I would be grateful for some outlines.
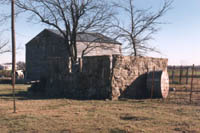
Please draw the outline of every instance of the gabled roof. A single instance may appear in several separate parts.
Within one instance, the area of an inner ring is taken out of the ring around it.
[[[83,33],[78,33],[77,36],[77,42],[92,42],[105,43],[109,43],[120,44],[121,46],[121,43],[113,39],[103,35],[104,34],[96,33],[89,33],[81,32]],[[56,34],[62,37],[63,37],[61,33],[57,30],[49,29],[44,29],[47,30]]]

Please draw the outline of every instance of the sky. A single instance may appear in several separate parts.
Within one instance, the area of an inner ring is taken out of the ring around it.
[[[160,50],[161,54],[151,53],[146,55],[159,58],[168,58],[169,62],[169,65],[190,65],[194,64],[196,65],[200,65],[200,51],[199,53],[200,47],[200,13],[200,0],[174,0],[172,7],[159,21],[167,23],[160,26],[160,31],[153,36],[154,40],[149,41],[148,44],[155,46]],[[16,41],[18,49],[17,52],[17,61],[25,61],[25,44],[45,28],[49,28],[48,27],[39,23],[35,23],[29,22],[27,14],[18,16],[16,23]],[[136,0],[135,6],[138,8],[154,7],[152,8],[158,9],[161,5],[163,0]],[[9,40],[11,43],[10,36],[10,24],[9,22],[3,25],[0,25],[0,31],[7,29],[7,30],[0,34],[0,38],[5,40]],[[0,55],[0,63],[11,62],[11,53]],[[0,6],[0,12],[10,12],[9,6],[5,7]]]

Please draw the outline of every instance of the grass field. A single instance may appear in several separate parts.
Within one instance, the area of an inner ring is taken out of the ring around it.
[[[28,86],[24,85],[17,85],[17,113],[13,113],[12,106],[13,108],[10,85],[0,85],[0,133],[41,133],[45,132],[49,133],[124,133],[128,132],[133,133],[143,132],[150,133],[164,132],[175,133],[200,133],[200,106],[192,104],[178,104],[175,102],[162,101],[157,99],[152,100],[126,100],[116,101],[90,100],[84,101],[65,99],[47,99],[41,96],[32,96],[26,92]]]

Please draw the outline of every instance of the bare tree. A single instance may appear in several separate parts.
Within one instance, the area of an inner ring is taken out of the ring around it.
[[[8,41],[4,39],[3,38],[1,35],[3,34],[4,30],[2,30],[2,28],[5,24],[6,20],[5,18],[7,18],[3,15],[6,15],[2,13],[2,10],[0,10],[0,22],[1,28],[0,26],[1,30],[0,33],[1,31],[0,37],[0,55],[4,53],[10,52],[10,49],[8,47]],[[3,6],[6,2],[6,0],[2,0],[1,2],[0,0],[0,5]]]
[[[26,70],[26,66],[25,62],[21,61],[19,61],[15,64],[17,65],[17,70]]]
[[[1,41],[0,39],[0,55],[4,53],[10,52],[9,48],[7,47],[8,45],[8,41]]]
[[[81,55],[81,57],[83,57],[91,54],[92,51],[104,52],[98,54],[102,55],[106,54],[104,55],[115,53],[115,54],[118,53],[120,54],[120,50],[118,46],[117,48],[115,43],[120,43],[118,42],[113,39],[111,41],[111,38],[107,38],[107,37],[101,34],[97,33],[84,33],[82,34],[87,34],[93,36],[95,36],[93,40],[89,39],[90,37],[86,35],[86,36],[81,37],[81,35],[79,36],[80,40],[86,40],[82,42],[79,45],[80,49],[79,51]],[[103,53],[106,51],[107,51],[107,53]],[[81,34],[83,33],[78,33]],[[117,44],[120,45],[122,44]]]
[[[110,22],[112,18],[113,12],[112,8],[111,7],[106,0],[100,0],[102,1],[96,0],[25,0],[27,1],[21,0],[16,0],[16,4],[21,10],[30,12],[31,14],[30,18],[52,27],[58,30],[63,36],[64,37],[67,51],[73,62],[77,61],[77,47],[76,43],[77,33],[80,32],[105,32],[110,26]]]
[[[128,42],[128,44],[125,48],[125,50],[128,50],[130,55],[139,56],[151,51],[155,52],[159,52],[157,49],[147,44],[149,40],[153,39],[153,34],[155,34],[159,29],[158,25],[163,24],[158,20],[162,17],[163,17],[170,8],[172,3],[172,0],[164,0],[164,3],[162,7],[156,12],[152,12],[151,8],[147,9],[138,9],[135,7],[134,0],[123,0],[123,3],[127,3],[125,4],[114,3],[115,7],[117,7],[123,11],[124,15],[128,16],[126,20],[128,22],[128,26],[122,26],[120,23],[114,25],[119,29],[119,33],[118,37],[122,39],[126,42]]]
[[[114,46],[115,45],[108,45],[100,43],[90,42],[83,42],[83,43],[85,46],[81,53],[81,57],[83,57],[87,55],[92,51],[99,48],[100,49],[108,50],[112,50],[112,51],[116,50]]]

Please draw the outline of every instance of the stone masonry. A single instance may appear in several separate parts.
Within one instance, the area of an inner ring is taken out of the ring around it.
[[[146,85],[147,75],[147,73],[153,71],[154,66],[156,71],[163,70],[167,69],[167,64],[168,60],[166,59],[157,58],[143,57],[123,56],[113,56],[112,65],[113,63],[112,70],[112,78],[111,82],[112,94],[112,99],[118,99],[119,97],[134,98],[145,98],[149,97]]]
[[[61,95],[65,97],[73,98],[86,99],[105,99],[109,98],[114,100],[120,98],[146,98],[149,96],[146,85],[147,73],[152,71],[155,66],[155,70],[167,70],[167,64],[168,60],[160,58],[140,57],[126,56],[114,55],[112,56],[97,56],[85,57],[80,60],[78,64],[74,66],[73,72],[69,72],[67,68],[67,60],[61,59],[56,59],[56,58],[49,60],[48,75],[47,79],[46,92],[49,95],[56,95],[60,96]]]

